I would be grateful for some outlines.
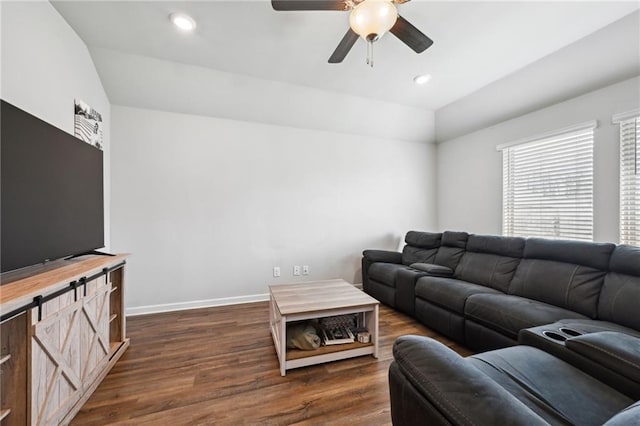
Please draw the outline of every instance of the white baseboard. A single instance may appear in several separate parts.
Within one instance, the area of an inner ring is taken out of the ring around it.
[[[165,312],[185,310],[202,308],[220,306],[267,301],[269,300],[269,293],[252,295],[212,299],[165,304],[152,305],[126,308],[125,313],[126,316],[133,316],[142,315]]]

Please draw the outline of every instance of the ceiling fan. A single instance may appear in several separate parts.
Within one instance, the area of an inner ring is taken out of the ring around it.
[[[373,66],[373,43],[379,39],[389,30],[394,35],[417,53],[421,53],[433,44],[432,40],[405,19],[399,15],[394,4],[402,4],[410,0],[271,0],[272,8],[277,11],[350,11],[350,27],[329,59],[328,63],[341,63],[359,37],[362,37],[368,44],[367,63]]]

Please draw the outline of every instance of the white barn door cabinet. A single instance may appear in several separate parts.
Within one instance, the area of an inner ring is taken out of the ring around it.
[[[26,272],[27,276],[1,277],[12,281],[0,287],[1,312],[3,317],[0,331],[2,340],[1,357],[8,360],[1,365],[2,425],[47,425],[66,424],[72,419],[129,345],[124,315],[124,275],[126,254],[112,257],[88,256],[78,260],[62,261],[57,264],[38,267],[35,271]]]

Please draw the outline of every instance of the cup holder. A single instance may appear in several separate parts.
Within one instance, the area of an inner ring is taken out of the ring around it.
[[[560,326],[559,331],[565,334],[570,336],[575,337],[582,335],[583,333],[580,332],[570,328],[565,327],[561,327]]]
[[[558,333],[551,331],[546,331],[546,330],[542,332],[543,335],[553,340],[560,341],[558,342],[563,342],[567,340],[568,339],[564,336]]]

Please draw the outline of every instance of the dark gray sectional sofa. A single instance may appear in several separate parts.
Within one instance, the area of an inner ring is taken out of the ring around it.
[[[617,331],[640,335],[640,248],[603,243],[468,234],[463,232],[432,233],[411,231],[406,234],[406,244],[402,253],[376,250],[364,250],[362,262],[364,291],[386,304],[415,317],[429,327],[475,350],[488,350],[515,345],[521,330],[565,320],[602,321],[613,323]]]
[[[399,339],[394,348],[395,360],[390,371],[393,423],[411,425],[410,418],[427,418],[435,424],[464,424],[453,408],[464,412],[474,404],[462,404],[460,385],[446,384],[451,381],[470,384],[490,395],[505,397],[505,410],[516,416],[507,416],[493,397],[481,398],[483,404],[497,408],[472,410],[465,414],[483,419],[468,424],[492,424],[496,413],[503,413],[509,424],[601,424],[640,398],[640,248],[613,244],[469,234],[461,232],[432,233],[409,231],[403,253],[374,250],[364,251],[362,263],[364,290],[384,303],[410,315],[429,327],[475,350],[489,352],[464,359],[436,342],[416,337]],[[622,419],[633,418],[640,426],[640,405],[620,413]],[[592,401],[594,393],[600,393],[604,401]],[[445,374],[449,364],[459,366]],[[559,388],[554,391],[547,377]]]

